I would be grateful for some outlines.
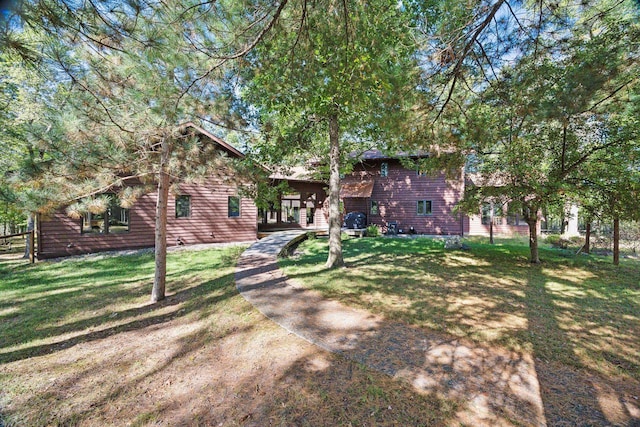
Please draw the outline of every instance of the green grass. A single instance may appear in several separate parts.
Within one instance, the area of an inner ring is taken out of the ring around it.
[[[164,314],[149,304],[154,267],[153,253],[126,256],[105,256],[94,259],[69,259],[58,262],[44,262],[33,265],[5,261],[0,264],[0,363],[6,362],[49,352],[61,347],[72,345],[78,341],[109,335],[133,327],[130,321],[138,325],[162,321]],[[228,249],[174,253],[167,255],[167,291],[175,300],[188,301],[181,313],[186,314],[196,309],[194,298],[207,293],[209,299],[226,295],[235,290],[228,285],[233,284],[234,261],[244,248],[232,247]]]
[[[445,249],[442,239],[369,238],[344,240],[343,249],[347,268],[328,270],[323,267],[327,254],[327,241],[319,239],[304,242],[298,249],[304,254],[296,259],[282,259],[281,265],[289,276],[331,298],[381,314],[388,318],[470,339],[480,343],[504,346],[512,350],[532,353],[540,360],[560,363],[609,375],[640,379],[640,261],[623,258],[619,267],[611,265],[611,257],[575,256],[573,252],[540,247],[541,264],[533,265],[528,262],[529,248],[522,240],[500,240],[493,246],[478,239],[467,241],[471,249],[467,251]]]
[[[337,355],[331,355],[290,334],[263,317],[237,293],[234,284],[235,265],[243,248],[234,247],[225,249],[172,253],[168,257],[167,298],[156,304],[149,303],[154,265],[152,254],[90,258],[28,264],[0,261],[0,426],[65,425],[247,425],[422,425],[444,425],[446,420],[454,418],[461,401],[415,392],[410,386]]]

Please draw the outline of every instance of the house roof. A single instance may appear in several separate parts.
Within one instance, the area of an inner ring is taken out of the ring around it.
[[[343,198],[369,198],[371,197],[374,185],[374,181],[372,180],[370,181],[362,181],[358,182],[344,183],[341,185],[340,196]]]
[[[427,157],[428,153],[422,150],[415,152],[411,153],[407,152],[398,152],[395,154],[388,154],[376,149],[372,149],[361,152],[354,152],[350,153],[350,157],[357,158],[362,161],[367,160],[387,160],[403,158],[416,158]]]
[[[279,180],[295,181],[316,182],[323,182],[315,178],[314,179],[310,170],[303,166],[296,166],[288,169],[286,172],[280,171],[273,172],[268,178]]]
[[[185,127],[189,127],[195,129],[199,133],[206,136],[213,141],[225,151],[229,154],[237,158],[245,158],[244,154],[226,142],[219,138],[214,135],[208,131],[198,126],[192,122],[188,122],[184,124]]]

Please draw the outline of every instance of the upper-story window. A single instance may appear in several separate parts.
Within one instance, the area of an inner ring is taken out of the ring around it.
[[[388,162],[383,162],[381,163],[380,172],[380,176],[383,177],[387,177],[388,175]]]
[[[175,218],[187,218],[191,216],[191,197],[188,195],[178,195],[175,199]]]
[[[102,212],[93,213],[87,212],[83,215],[81,233],[100,233],[104,234],[111,233],[123,233],[129,231],[129,210],[120,206],[120,202],[117,196],[112,193],[106,193],[104,196],[108,198],[108,203],[106,209]]]

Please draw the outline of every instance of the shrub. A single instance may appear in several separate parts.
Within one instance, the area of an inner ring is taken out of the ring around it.
[[[372,224],[366,227],[366,236],[371,237],[377,237],[380,235],[380,231],[377,225]]]
[[[583,237],[578,235],[574,235],[569,238],[572,244],[579,245],[583,245],[584,243],[584,239]]]
[[[559,235],[553,234],[548,236],[545,239],[545,243],[547,243],[556,248],[567,249],[568,245],[572,243],[571,241],[566,239]]]

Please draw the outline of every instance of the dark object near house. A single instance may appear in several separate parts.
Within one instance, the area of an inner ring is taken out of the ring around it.
[[[409,234],[413,235],[417,234],[417,233],[414,227],[412,226],[410,226],[409,229]]]
[[[397,235],[398,233],[398,223],[395,221],[389,221],[387,224],[387,234],[390,235]]]
[[[344,220],[343,227],[350,229],[362,229],[366,227],[366,215],[361,212],[350,212],[344,216]]]

